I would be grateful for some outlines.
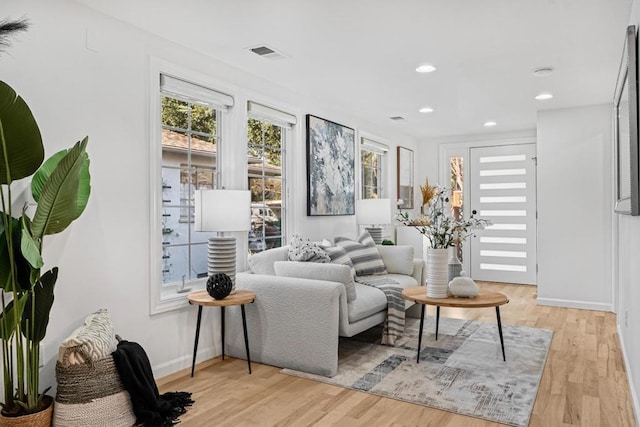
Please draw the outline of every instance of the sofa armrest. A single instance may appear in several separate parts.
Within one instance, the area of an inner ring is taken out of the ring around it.
[[[256,301],[245,306],[250,353],[252,361],[331,377],[337,373],[338,349],[339,300],[346,297],[344,285],[336,282],[255,274],[238,273],[236,277],[236,288],[256,292]],[[226,326],[226,352],[235,357],[246,359],[240,307],[228,307]]]
[[[412,276],[417,282],[419,286],[424,286],[426,277],[424,273],[425,265],[425,261],[421,258],[414,258],[413,261],[414,266]]]

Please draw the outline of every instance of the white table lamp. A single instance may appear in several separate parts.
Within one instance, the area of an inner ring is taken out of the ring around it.
[[[250,219],[251,193],[247,190],[195,190],[195,222],[194,231],[216,232],[220,235],[210,237],[208,243],[208,276],[218,273],[225,273],[231,278],[233,285],[231,293],[235,293],[236,259],[236,237],[224,237],[221,233],[235,231],[245,231],[250,230],[251,224]]]
[[[356,201],[356,220],[359,225],[369,225],[372,227],[365,227],[372,237],[377,245],[382,243],[382,227],[378,226],[383,225],[390,224],[392,219],[392,207],[390,199],[360,199]]]

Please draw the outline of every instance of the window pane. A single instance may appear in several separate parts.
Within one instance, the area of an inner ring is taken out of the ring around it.
[[[183,275],[187,281],[189,278],[189,255],[188,246],[178,246],[174,247],[164,247],[163,249],[162,272],[163,284],[176,283],[181,283]]]
[[[251,254],[282,245],[283,221],[283,187],[283,129],[278,126],[255,119],[248,119],[248,187],[251,192],[251,220],[252,228],[249,234],[248,248]]]
[[[207,263],[207,239],[213,233],[195,232],[193,228],[194,214],[194,197],[196,189],[211,189],[216,187],[217,157],[217,122],[218,114],[215,108],[205,103],[181,101],[170,96],[161,95],[162,115],[162,203],[163,283],[181,283],[184,275],[184,280],[194,280],[200,277],[206,277]]]
[[[163,242],[166,244],[185,244],[189,243],[189,234],[190,224],[183,216],[183,208],[177,207],[164,207],[162,210],[163,226],[162,230],[163,236]]]
[[[191,262],[190,279],[193,280],[199,278],[206,278],[208,269],[208,248],[206,243],[202,244],[193,244],[190,246],[191,258]]]
[[[188,120],[189,106],[187,102],[177,100],[169,97],[163,96],[162,99],[162,125],[183,129],[188,129]]]
[[[463,204],[464,200],[463,194],[464,180],[463,157],[452,157],[450,160],[450,182],[451,194],[450,203],[452,216],[458,220],[462,219],[464,215],[464,208]],[[457,243],[457,255],[460,261],[463,262],[463,256],[462,243]]]
[[[216,135],[216,117],[215,110],[209,106],[193,104],[191,111],[191,129],[196,132],[200,132],[212,135]]]
[[[384,159],[384,154],[379,153],[367,150],[363,148],[361,151],[361,178],[362,184],[361,193],[361,197],[365,199],[370,198],[384,198],[384,191],[383,187],[384,177],[384,171],[383,167]]]

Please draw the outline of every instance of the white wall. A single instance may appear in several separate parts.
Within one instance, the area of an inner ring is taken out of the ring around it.
[[[611,171],[611,108],[609,104],[565,109],[540,111],[538,115],[537,132],[537,153],[538,159],[537,178],[538,222],[537,256],[539,268],[538,277],[538,304],[612,311],[611,248],[612,194]]]
[[[149,181],[149,63],[152,56],[189,68],[211,82],[218,82],[236,95],[236,107],[229,115],[233,145],[224,155],[225,181],[233,186],[246,185],[245,101],[248,97],[282,107],[299,116],[295,145],[289,154],[292,158],[290,207],[295,218],[292,230],[315,239],[340,233],[356,234],[355,216],[306,218],[306,190],[304,114],[311,113],[378,136],[391,147],[390,172],[391,198],[395,197],[395,148],[397,144],[417,150],[415,141],[397,131],[396,126],[367,123],[353,114],[337,111],[331,106],[272,85],[258,77],[138,30],[69,1],[3,1],[2,16],[16,18],[26,15],[32,24],[29,31],[17,37],[12,47],[0,57],[3,79],[26,99],[40,125],[47,155],[67,147],[85,135],[90,137],[88,151],[91,159],[92,193],[86,212],[65,233],[47,239],[44,252],[46,264],[60,266],[56,297],[44,349],[46,363],[42,379],[42,386],[54,384],[53,368],[58,344],[91,312],[102,307],[110,310],[118,333],[127,339],[139,342],[147,351],[158,376],[189,366],[195,326],[195,308],[191,307],[153,316],[149,315],[150,269],[149,192],[154,190]],[[217,310],[204,310],[200,348],[203,359],[219,353]]]
[[[615,266],[618,280],[618,330],[621,342],[635,409],[636,421],[640,424],[640,302],[640,263],[637,258],[640,253],[640,217],[633,217],[626,215],[615,215],[617,222],[617,248],[618,258]],[[640,0],[634,0],[629,25],[640,26]],[[625,31],[621,27],[620,32],[622,38]]]

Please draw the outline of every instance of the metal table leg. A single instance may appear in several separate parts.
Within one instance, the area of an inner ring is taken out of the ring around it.
[[[417,356],[417,363],[419,363],[420,354],[423,331],[423,328],[425,312],[425,304],[422,304],[421,311],[421,317],[419,331],[418,345]]]
[[[436,321],[436,329],[435,338],[437,342],[438,336],[439,323],[440,311],[440,306],[437,306]]]
[[[246,319],[244,303],[241,306],[242,319],[243,325],[244,337],[246,352],[248,366],[249,374],[251,374],[251,364],[249,347],[247,331]]]
[[[201,322],[202,306],[198,306],[197,324],[196,329],[194,347],[192,364],[191,377],[195,376],[194,375],[194,373],[196,358],[197,350],[198,346],[200,329]]]
[[[222,360],[224,360],[225,356],[225,307],[221,305],[221,334],[222,354]]]
[[[500,314],[499,306],[496,306],[496,312],[498,328],[503,357],[503,361],[507,362],[506,361],[505,351],[504,344],[502,328]]]

